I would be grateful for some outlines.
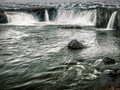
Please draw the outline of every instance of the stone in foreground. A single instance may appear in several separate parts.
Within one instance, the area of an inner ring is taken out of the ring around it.
[[[115,64],[115,60],[108,57],[107,57],[103,59],[104,64]]]
[[[71,49],[83,49],[84,48],[83,44],[79,42],[75,39],[69,42],[71,43],[68,44],[68,48]]]
[[[112,70],[108,75],[111,77],[116,78],[120,78],[120,69],[114,69],[116,70]]]

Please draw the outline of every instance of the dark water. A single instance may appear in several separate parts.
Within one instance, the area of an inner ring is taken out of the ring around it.
[[[119,68],[120,50],[120,41],[119,32],[112,30],[111,31],[107,30],[93,30],[87,29],[89,30],[75,29],[63,29],[55,27],[46,26],[42,27],[36,26],[13,26],[1,25],[0,28],[0,90],[83,90],[90,90],[92,89],[86,87],[92,84],[94,87],[94,83],[90,82],[93,81],[99,76],[112,68],[116,67]],[[73,51],[75,50],[70,50],[66,47],[67,45],[72,39],[76,39],[84,44],[86,48],[82,50]],[[104,57],[108,57],[116,59],[117,64],[113,65],[107,65],[101,64]],[[97,69],[95,68],[99,67],[102,69]],[[98,83],[98,88],[100,83]]]

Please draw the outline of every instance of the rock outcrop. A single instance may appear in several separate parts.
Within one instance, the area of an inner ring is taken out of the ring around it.
[[[71,49],[83,49],[84,48],[83,44],[79,42],[75,39],[69,42],[71,43],[68,44],[68,48]]]
[[[7,17],[2,9],[0,9],[0,23],[7,23],[8,21],[7,22]]]
[[[57,13],[57,9],[53,8],[48,8],[49,20],[51,21],[55,21],[57,17],[58,11]]]
[[[36,17],[40,20],[38,21],[45,21],[45,9],[43,8],[32,8],[30,9],[26,9],[25,13],[26,12],[31,13]]]
[[[103,60],[104,64],[115,64],[115,60],[108,57],[105,57]]]
[[[97,13],[96,17],[97,15],[96,20],[96,27],[99,28],[106,28],[107,26],[109,16],[108,18],[107,13],[107,9],[105,8],[98,7],[96,8],[97,12]]]
[[[113,27],[113,29],[118,30],[120,29],[120,9],[118,8],[107,8],[97,7],[96,10],[96,26],[95,24],[96,28],[107,28],[108,23],[111,16],[114,11],[117,11],[117,15],[116,15]]]
[[[114,70],[113,70],[109,73],[108,74],[109,76],[115,79],[118,78],[120,78],[120,69],[116,69]]]

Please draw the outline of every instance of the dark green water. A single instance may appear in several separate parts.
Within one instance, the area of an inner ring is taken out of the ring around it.
[[[93,30],[71,29],[63,29],[55,27],[49,27],[25,26],[27,27],[19,26],[12,26],[2,25],[4,26],[0,26],[0,90],[91,90],[90,88],[88,89],[83,89],[86,87],[90,85],[92,80],[93,82],[99,75],[104,74],[106,70],[110,70],[110,68],[115,67],[119,68],[120,50],[120,41],[119,32],[117,32],[113,30],[109,31],[101,30]],[[74,51],[70,50],[66,47],[67,45],[72,39],[76,39],[84,44],[86,47],[85,49],[81,50]],[[100,64],[102,61],[103,57],[108,57],[116,59],[117,63],[117,64],[113,65],[109,65],[105,66],[106,65]],[[102,69],[97,70],[96,67],[100,66]],[[94,82],[93,85],[94,87]]]

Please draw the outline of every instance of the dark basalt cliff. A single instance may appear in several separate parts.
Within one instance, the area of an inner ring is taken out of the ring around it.
[[[111,16],[114,11],[117,11],[117,15],[116,15],[113,27],[115,30],[119,30],[120,28],[120,9],[118,8],[105,8],[97,7],[96,10],[97,13],[96,17],[97,15],[96,20],[96,28],[106,28],[108,23]]]
[[[0,23],[7,23],[8,21],[7,20],[7,16],[5,14],[4,10],[0,9]]]

